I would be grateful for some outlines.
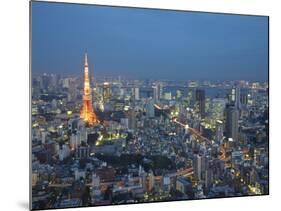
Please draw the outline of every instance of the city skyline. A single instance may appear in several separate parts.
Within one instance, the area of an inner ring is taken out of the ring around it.
[[[32,17],[34,21],[32,28],[31,122],[30,184],[31,210],[125,204],[265,195],[269,195],[269,85],[267,74],[266,18],[253,16],[234,16],[202,13],[136,9],[68,4],[56,4],[32,2]],[[184,23],[192,23],[193,28],[186,28]]]
[[[268,81],[268,18],[261,16],[251,16],[172,11],[152,9],[142,9],[115,7],[107,7],[88,5],[56,4],[36,3],[31,5],[33,9],[32,22],[32,69],[33,73],[55,73],[79,75],[83,69],[82,58],[86,50],[91,58],[89,62],[96,77],[103,77],[124,75],[130,78],[151,79],[192,80],[235,80]]]

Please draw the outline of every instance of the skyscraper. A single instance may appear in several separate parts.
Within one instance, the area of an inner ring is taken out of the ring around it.
[[[130,109],[128,113],[128,119],[129,129],[135,129],[136,127],[136,114],[134,110],[135,109]]]
[[[219,142],[223,140],[223,132],[224,134],[223,126],[223,122],[219,120],[217,120],[216,123],[216,141]]]
[[[199,111],[201,118],[204,118],[205,116],[205,90],[199,89],[197,89],[196,92],[196,101],[198,105],[199,109]]]
[[[248,103],[248,93],[242,93],[241,92],[240,101],[243,106],[246,106]]]
[[[202,168],[202,160],[203,162],[202,156],[201,156],[198,154],[194,156],[193,163],[194,174],[196,179],[199,180],[201,180]]]
[[[139,87],[134,87],[133,90],[134,99],[137,100],[141,99],[140,98],[140,96],[139,92],[140,94]]]
[[[108,102],[108,101],[110,97],[110,86],[109,82],[104,82],[103,85],[103,94],[102,92],[103,96],[103,101],[104,103]]]
[[[233,87],[231,90],[230,99],[230,103],[236,107],[238,109],[242,108],[241,107],[240,94],[240,87],[236,86],[238,87]]]
[[[92,97],[90,84],[89,73],[87,57],[87,54],[85,54],[84,73],[84,87],[83,104],[82,109],[80,114],[80,118],[91,125],[92,125],[99,122],[98,121],[96,114],[94,112],[92,104]]]
[[[234,142],[238,140],[238,128],[239,112],[236,106],[230,105],[229,104],[226,108],[226,126],[225,124],[226,136],[228,138],[232,138]]]
[[[155,103],[158,103],[162,97],[163,88],[162,83],[158,82],[157,82],[152,86],[153,90],[153,98]]]

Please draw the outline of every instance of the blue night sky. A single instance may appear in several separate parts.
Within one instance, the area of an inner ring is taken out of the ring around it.
[[[114,7],[92,6],[72,4],[32,2],[32,73],[42,73],[83,74],[83,63],[84,51],[88,52],[90,73],[98,77],[122,75],[132,78],[147,79],[196,80],[268,80],[268,17],[262,17],[186,12],[181,12],[162,10],[134,9]]]

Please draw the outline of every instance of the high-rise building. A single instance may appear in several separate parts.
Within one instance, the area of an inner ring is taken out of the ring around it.
[[[73,150],[77,149],[80,144],[81,144],[80,133],[81,132],[77,132],[77,134],[72,134],[70,137],[70,146],[72,150]]]
[[[232,138],[233,141],[238,141],[238,128],[239,112],[236,106],[230,105],[229,104],[226,108],[226,123],[225,127],[226,137],[228,138]]]
[[[236,107],[238,109],[242,108],[241,107],[240,94],[240,87],[236,86],[238,87],[233,87],[231,90],[230,99],[230,103]]]
[[[51,74],[50,77],[50,85],[54,90],[57,86],[58,80],[58,76],[55,74]]]
[[[212,161],[208,156],[206,162],[205,178],[205,184],[204,184],[206,189],[208,189],[213,183],[213,172]]]
[[[103,102],[105,103],[109,101],[110,97],[110,86],[109,82],[104,82],[103,85],[103,93],[102,91],[103,97]]]
[[[158,82],[156,83],[152,86],[153,90],[153,98],[155,103],[158,103],[162,97],[163,88],[162,83]]]
[[[137,100],[141,99],[140,98],[139,89],[138,87],[134,87],[133,90],[134,99]]]
[[[100,186],[100,180],[99,175],[98,177],[95,173],[93,174],[92,175],[92,184],[91,199],[92,203],[95,203],[101,200],[102,199],[101,195]]]
[[[216,123],[216,141],[219,142],[223,140],[223,135],[224,131],[223,122],[219,120],[217,120]]]
[[[205,90],[199,89],[197,89],[196,92],[196,101],[198,105],[199,109],[199,111],[201,118],[204,118],[205,116]]]
[[[136,127],[136,111],[135,113],[134,109],[130,109],[128,113],[128,123],[129,129],[135,129]]]
[[[80,118],[92,125],[99,122],[96,115],[93,109],[92,102],[92,97],[90,84],[89,73],[87,57],[87,54],[85,54],[84,73],[84,89],[83,102],[83,106],[80,114]]]
[[[248,104],[248,94],[247,93],[243,93],[243,95],[241,92],[240,100],[241,104],[245,106],[246,105]]]
[[[193,160],[193,166],[195,178],[198,180],[201,180],[202,172],[202,160],[203,162],[202,155],[201,157],[198,153],[197,156],[196,154]]]
[[[48,74],[44,73],[41,78],[40,83],[40,88],[46,90],[48,90],[50,81],[50,76],[49,78]]]

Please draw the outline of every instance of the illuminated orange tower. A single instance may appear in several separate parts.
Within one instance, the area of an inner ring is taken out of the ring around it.
[[[87,53],[85,54],[84,73],[84,87],[83,102],[83,106],[80,114],[80,118],[92,125],[99,122],[95,113],[93,109],[92,102],[92,97],[90,85],[89,72],[88,66]]]

